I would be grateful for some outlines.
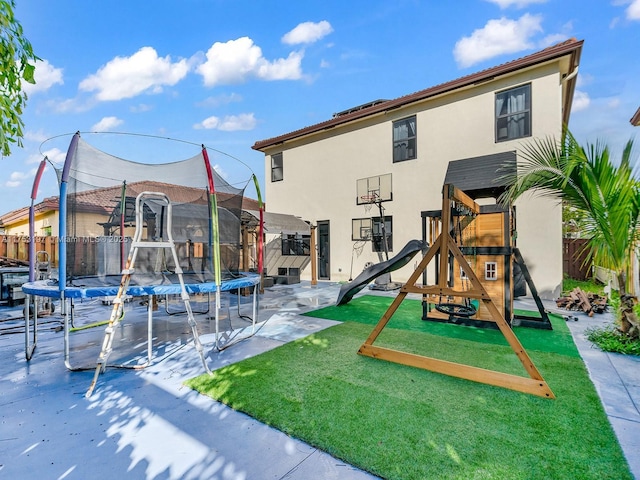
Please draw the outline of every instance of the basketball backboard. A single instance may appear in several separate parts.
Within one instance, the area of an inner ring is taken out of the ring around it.
[[[352,241],[371,240],[372,222],[372,218],[360,218],[356,219],[352,219]]]
[[[356,191],[356,204],[360,205],[378,202],[392,201],[392,176],[390,172],[389,174],[378,175],[359,179],[357,180]]]

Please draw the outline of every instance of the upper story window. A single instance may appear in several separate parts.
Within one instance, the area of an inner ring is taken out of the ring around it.
[[[531,136],[531,85],[529,84],[501,92],[496,93],[496,142],[506,141],[524,137]]]
[[[416,117],[412,116],[404,119],[393,122],[393,162],[398,162],[417,158],[416,141]]]
[[[271,182],[283,181],[283,153],[278,153],[271,156]]]

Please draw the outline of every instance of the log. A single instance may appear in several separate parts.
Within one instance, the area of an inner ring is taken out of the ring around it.
[[[590,300],[584,292],[580,289],[576,287],[572,293],[575,293],[579,300],[579,305],[582,310],[590,316],[593,316],[593,311]]]

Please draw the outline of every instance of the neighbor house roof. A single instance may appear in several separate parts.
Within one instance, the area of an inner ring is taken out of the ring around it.
[[[378,114],[402,107],[406,105],[490,80],[500,76],[531,67],[566,56],[570,56],[568,74],[572,73],[579,64],[583,41],[573,38],[549,47],[530,55],[445,83],[392,100],[376,101],[354,109],[346,110],[340,114],[336,114],[332,119],[285,134],[265,140],[257,141],[251,148],[259,151],[278,144]],[[568,124],[576,77],[567,77],[569,84],[563,106],[563,123]]]
[[[109,215],[119,201],[122,187],[118,186],[104,187],[76,193],[76,211],[87,213],[96,213]],[[194,198],[194,189],[199,195],[203,190],[194,188],[152,181],[144,181],[127,184],[127,197],[136,196],[143,191],[160,191],[166,193],[173,202],[192,202]],[[23,207],[0,216],[0,226],[9,226],[15,223],[28,219],[29,213],[29,207]],[[59,196],[46,198],[34,206],[36,215],[59,210]],[[256,210],[260,207],[256,200],[244,197],[242,209]],[[233,195],[218,191],[217,196],[218,204],[222,203]]]
[[[635,126],[640,126],[640,106],[638,109],[630,120],[631,124]]]
[[[5,215],[0,216],[0,227],[9,226],[15,223],[28,219],[29,215],[29,207],[23,207],[4,214]],[[34,205],[34,213],[37,215],[43,214],[49,212],[58,210],[58,196],[54,197],[48,197],[37,204]]]

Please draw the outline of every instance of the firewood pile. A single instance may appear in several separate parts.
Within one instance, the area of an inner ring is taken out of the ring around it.
[[[581,311],[588,314],[591,318],[595,313],[604,313],[608,307],[607,298],[608,297],[589,292],[585,292],[576,286],[572,291],[556,300],[556,304],[558,308],[575,311]]]

